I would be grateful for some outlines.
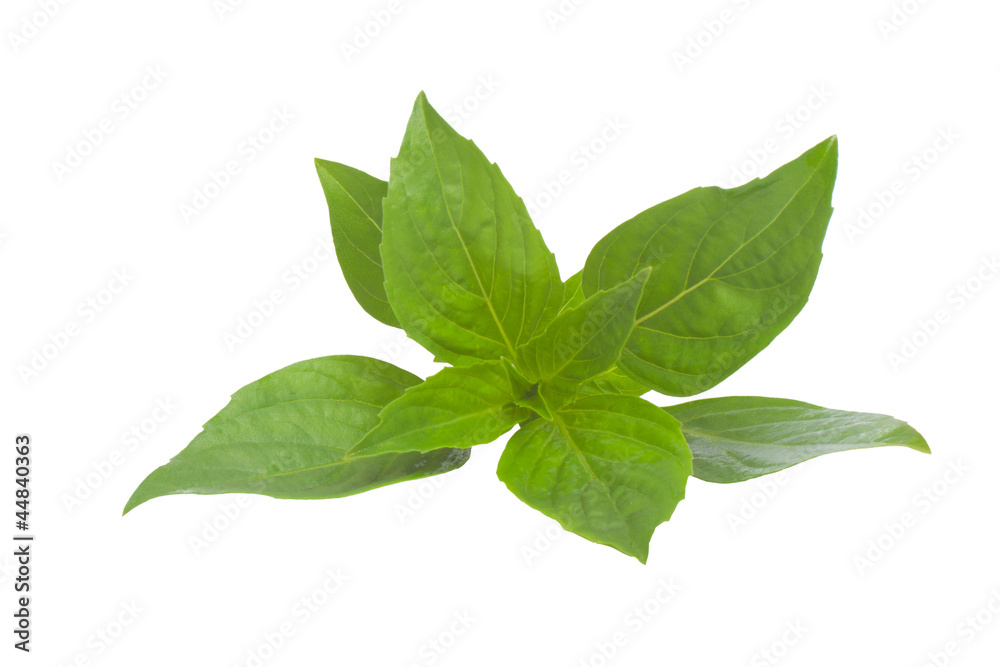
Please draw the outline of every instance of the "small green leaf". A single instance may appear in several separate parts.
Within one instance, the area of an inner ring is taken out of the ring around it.
[[[390,454],[358,458],[346,455],[349,449],[378,422],[379,411],[421,380],[389,363],[364,357],[330,356],[290,365],[242,388],[232,396],[230,403],[204,426],[204,430],[170,462],[151,473],[136,490],[125,507],[126,513],[152,498],[174,494],[256,493],[277,498],[332,498],[346,496],[398,482],[431,476],[459,468],[468,458],[468,450],[442,449],[429,453]]]
[[[531,387],[526,392],[516,399],[517,405],[530,410],[543,419],[552,420],[554,412],[546,397],[540,390],[540,386],[536,384]]]
[[[565,281],[563,288],[563,301],[558,314],[561,314],[569,309],[575,308],[582,304],[586,298],[582,289],[582,271],[575,274]]]
[[[382,202],[387,192],[388,184],[359,170],[338,163],[316,159],[315,164],[329,207],[331,227],[338,259],[348,286],[363,309],[374,318],[390,326],[399,327],[399,323],[387,299],[384,286],[384,276],[379,248],[382,240]]]
[[[455,132],[421,95],[417,99],[398,157],[393,160],[384,214],[382,255],[389,301],[408,335],[440,359],[460,367],[505,358],[515,359],[515,351],[542,330],[554,318],[562,302],[563,287],[554,258],[531,221],[524,205],[496,165],[491,163],[475,145]]]
[[[716,187],[696,189],[645,211],[606,235],[589,254],[583,274],[583,293],[590,295],[621,283],[647,266],[654,269],[637,312],[636,326],[622,356],[619,367],[640,383],[667,395],[688,396],[708,390],[736,371],[762,350],[791,322],[807,301],[820,264],[822,243],[832,211],[831,200],[837,169],[837,139],[832,137],[767,177],[727,191]]]
[[[581,385],[577,390],[577,395],[581,396],[609,394],[619,394],[633,396],[641,396],[649,392],[649,389],[615,367]]]
[[[567,309],[552,322],[545,332],[519,351],[518,366],[528,379],[563,394],[571,394],[583,383],[598,377],[614,367],[634,326],[636,308],[650,273],[650,269],[645,269],[629,280],[614,288],[595,294],[576,307]]]
[[[351,453],[368,454],[391,452],[429,452],[444,447],[463,448],[490,443],[514,427],[517,423],[518,409],[514,402],[514,389],[502,362],[488,362],[469,367],[449,367],[410,389],[382,410],[379,424],[356,445]]]
[[[639,398],[622,396],[597,396],[584,399],[559,411],[553,421],[538,419],[522,425],[509,441],[499,463],[497,475],[516,496],[527,504],[559,522],[563,527],[592,541],[611,546],[646,563],[650,539],[656,527],[669,519],[685,492],[686,479],[691,475],[691,456],[677,422],[660,409]]]
[[[895,445],[905,446],[924,453],[931,453],[928,445],[922,436],[906,423],[884,415],[833,410],[793,400],[756,397],[727,397],[699,400],[663,409],[680,421],[694,458],[694,476],[709,482],[728,483],[744,481],[781,470],[826,453]]]
[[[551,413],[549,407],[539,391],[539,385],[531,382],[512,364],[504,358],[503,362],[514,396],[514,403],[523,409],[517,418],[518,424],[534,416],[540,416],[546,419],[551,419]],[[534,414],[525,414],[525,410],[529,411]]]

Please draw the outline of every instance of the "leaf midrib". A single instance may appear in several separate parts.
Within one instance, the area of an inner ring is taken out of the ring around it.
[[[610,487],[594,472],[582,451],[577,446],[572,437],[567,426],[564,421],[558,413],[553,413],[553,421],[560,430],[567,444],[577,457],[586,472],[590,478],[598,483],[603,488],[608,499],[621,519],[629,536],[629,539],[634,543],[636,539],[632,526],[628,519],[622,511],[611,492]]]
[[[512,358],[516,357],[514,348],[494,308],[490,297],[487,293],[481,278],[464,239],[456,224],[452,211],[448,204],[443,188],[443,179],[434,146],[434,141],[431,135],[426,119],[425,111],[423,127],[431,148],[430,152],[435,166],[440,193],[449,217],[449,221],[460,243],[476,281],[483,299],[500,334],[507,349],[510,353]],[[463,203],[464,207],[464,173],[459,170],[462,181]],[[492,177],[490,181],[492,188]]]
[[[608,317],[606,322],[587,340],[585,344],[578,347],[564,362],[561,366],[550,372],[546,378],[542,378],[542,381],[550,381],[559,376],[564,370],[577,361],[580,356],[594,340],[609,327],[616,323],[616,319],[621,312],[628,304],[625,302],[620,304],[617,310],[612,316]],[[621,341],[623,348],[626,341]],[[604,355],[598,355],[597,359]],[[592,359],[586,359],[583,361],[589,361]]]
[[[738,248],[715,268],[708,276],[693,286],[684,290],[672,299],[644,316],[635,320],[637,325],[658,314],[713,279],[718,272],[739,253],[766,231],[776,222],[798,196],[812,181],[821,169],[817,167],[797,190],[789,198],[778,213],[760,230],[749,239],[740,244]],[[696,254],[691,261],[692,267],[696,258]]]
[[[682,425],[682,432],[710,440],[722,442],[727,442],[754,447],[775,447],[786,448],[809,447],[839,447],[843,446],[854,447],[859,445],[882,446],[900,446],[911,447],[910,444],[899,442],[849,442],[797,443],[759,442],[743,440],[712,434]]]
[[[354,197],[347,189],[341,181],[329,170],[324,167],[324,170],[344,193],[373,225],[377,229],[381,236],[382,228],[375,219]],[[371,195],[365,186],[361,185],[362,189],[368,194],[370,202],[374,205]]]

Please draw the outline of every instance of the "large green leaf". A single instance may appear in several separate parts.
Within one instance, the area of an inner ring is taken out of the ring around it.
[[[382,257],[389,300],[406,333],[442,360],[457,365],[470,365],[482,360],[515,359],[515,350],[543,330],[560,308],[563,290],[555,260],[532,223],[523,203],[495,164],[491,163],[475,145],[455,132],[420,94],[417,100],[398,156],[392,161],[390,182],[384,208]]]
[[[636,310],[650,271],[645,269],[629,280],[616,287],[595,294],[576,307],[565,310],[550,324],[546,331],[518,351],[518,367],[531,382],[541,382],[543,386],[563,394],[572,394],[583,383],[591,380],[614,368],[634,327]]]
[[[379,248],[382,240],[382,201],[386,195],[388,184],[359,170],[338,163],[316,159],[316,167],[328,204],[332,232],[338,259],[347,283],[358,302],[365,311],[381,322],[396,327],[400,326],[386,296],[384,285],[384,276]]]
[[[696,189],[645,211],[612,231],[595,246],[584,267],[583,290],[589,295],[621,283],[645,267],[654,269],[638,309],[635,330],[627,344],[619,366],[642,384],[668,395],[687,396],[700,393],[718,384],[765,348],[792,320],[806,303],[820,265],[822,241],[832,212],[831,199],[837,168],[837,142],[834,136],[767,177],[727,191],[716,187]]]
[[[778,471],[823,454],[841,451],[899,445],[929,454],[929,448],[923,437],[906,423],[884,415],[833,410],[793,400],[756,397],[727,397],[695,401],[663,409],[681,422],[682,430],[693,453],[695,476],[706,481],[721,483],[739,482]]]
[[[537,419],[522,425],[509,441],[499,463],[497,474],[512,492],[525,503],[559,522],[563,527],[590,540],[611,546],[644,562],[647,558],[649,542],[656,527],[670,518],[676,506],[684,496],[686,481],[691,472],[691,455],[680,432],[679,424],[660,409],[639,398],[623,396],[596,396],[586,398],[559,411],[552,421]]]
[[[518,406],[514,404],[515,392],[503,362],[487,362],[469,367],[447,367],[419,385],[412,387],[382,410],[379,424],[356,445],[351,453],[364,454],[391,452],[433,451],[443,447],[464,448],[492,442],[517,424]]]
[[[468,450],[443,449],[427,453],[390,454],[368,457],[349,457],[346,452],[378,422],[378,412],[421,379],[388,363],[364,357],[332,356],[292,364],[240,389],[184,450],[145,479],[126,504],[125,513],[155,497],[174,494],[256,493],[279,498],[330,498],[346,496],[401,481],[422,478],[456,469],[467,461]]]

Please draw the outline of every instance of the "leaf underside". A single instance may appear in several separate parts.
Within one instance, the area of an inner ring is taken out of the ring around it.
[[[756,397],[729,397],[700,400],[663,409],[679,421],[694,458],[694,476],[706,481],[721,483],[741,482],[781,470],[821,455],[836,452],[899,445],[930,454],[930,449],[922,436],[906,423],[884,415],[833,410],[793,400]]]

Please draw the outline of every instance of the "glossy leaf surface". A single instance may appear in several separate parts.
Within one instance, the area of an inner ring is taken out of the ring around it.
[[[849,450],[898,445],[929,453],[929,448],[923,437],[906,423],[884,415],[833,410],[793,400],[757,397],[728,397],[695,401],[663,409],[678,420],[693,454],[695,476],[706,481],[721,483],[740,482],[783,469],[824,454]]]

